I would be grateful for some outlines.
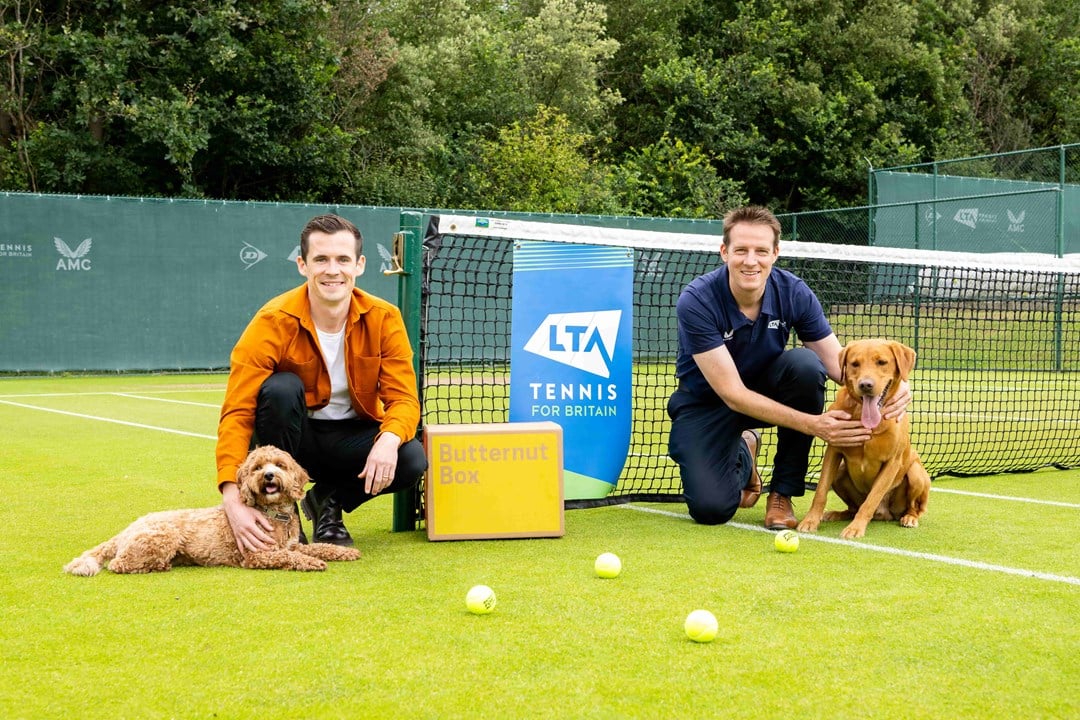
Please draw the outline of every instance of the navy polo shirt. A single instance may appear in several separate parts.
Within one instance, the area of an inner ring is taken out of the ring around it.
[[[802,342],[814,342],[833,333],[816,296],[801,278],[788,271],[774,267],[767,280],[760,313],[756,321],[752,322],[740,311],[730,289],[728,268],[725,264],[718,269],[694,279],[681,293],[677,303],[678,337],[679,345],[676,369],[681,388],[703,397],[716,397],[692,355],[709,351],[722,345],[727,347],[744,383],[751,386],[759,373],[784,352],[793,330]]]

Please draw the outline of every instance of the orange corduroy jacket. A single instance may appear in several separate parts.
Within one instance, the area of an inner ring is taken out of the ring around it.
[[[218,487],[227,482],[235,482],[237,469],[247,455],[253,432],[257,396],[262,383],[275,372],[293,372],[303,381],[308,410],[324,408],[330,400],[331,386],[329,372],[319,347],[305,284],[272,299],[259,310],[241,335],[230,356],[230,373],[219,423],[216,453]],[[392,432],[406,442],[415,436],[420,416],[412,349],[400,311],[391,303],[354,287],[350,311],[345,325],[344,348],[352,408],[360,415],[380,422],[380,432]]]

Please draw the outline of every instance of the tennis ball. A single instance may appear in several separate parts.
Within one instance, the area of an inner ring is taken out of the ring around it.
[[[782,530],[775,535],[774,541],[774,545],[777,550],[783,552],[790,553],[797,552],[799,545],[799,537],[797,533],[791,530]]]
[[[621,562],[618,556],[610,552],[606,552],[599,555],[596,559],[594,567],[597,576],[601,578],[613,578],[618,576],[621,571]]]
[[[709,610],[700,609],[690,612],[684,623],[684,629],[688,638],[696,642],[703,643],[710,642],[716,637],[718,630],[718,623],[714,615]]]
[[[487,614],[493,611],[497,602],[495,593],[491,588],[485,585],[476,585],[469,590],[466,597],[466,605],[469,611],[477,615]]]

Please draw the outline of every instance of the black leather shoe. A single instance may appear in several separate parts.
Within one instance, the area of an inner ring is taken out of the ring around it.
[[[345,546],[353,546],[353,540],[344,525],[342,519],[342,509],[336,498],[332,493],[320,502],[313,491],[307,493],[301,502],[301,506],[306,516],[313,524],[312,538],[314,542],[319,542]]]

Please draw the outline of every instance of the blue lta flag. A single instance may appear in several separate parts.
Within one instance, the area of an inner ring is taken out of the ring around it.
[[[552,420],[563,428],[564,499],[592,499],[604,497],[615,488],[627,456],[631,430],[633,294],[633,251],[629,248],[532,241],[521,241],[514,249],[510,393],[510,421]]]

